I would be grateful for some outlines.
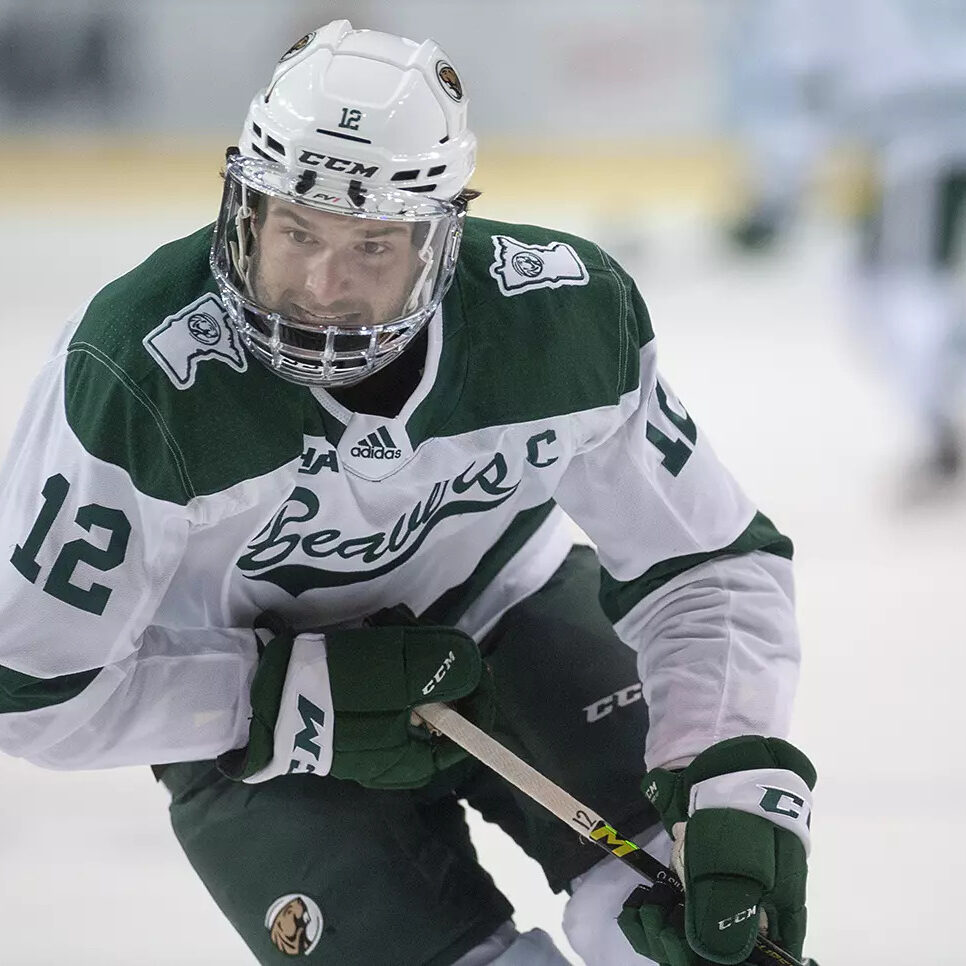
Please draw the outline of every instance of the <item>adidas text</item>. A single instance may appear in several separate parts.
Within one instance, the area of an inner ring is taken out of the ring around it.
[[[376,459],[396,459],[402,456],[401,450],[397,449],[393,449],[377,448],[369,446],[355,446],[350,451],[352,456]]]
[[[402,453],[391,436],[386,426],[382,426],[377,430],[358,440],[357,444],[350,450],[351,456],[372,459],[392,460],[400,458]]]

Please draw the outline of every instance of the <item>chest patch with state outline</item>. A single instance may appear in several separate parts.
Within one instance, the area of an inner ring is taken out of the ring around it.
[[[589,275],[584,264],[573,247],[567,243],[555,241],[545,245],[526,244],[506,235],[492,235],[495,259],[488,272],[497,282],[501,292],[506,296],[514,296],[533,289],[548,288],[557,288],[568,285],[586,285],[589,281]]]
[[[204,360],[219,360],[239,372],[246,372],[247,360],[237,335],[228,321],[226,311],[216,295],[207,293],[164,320],[143,339],[144,347],[178,389],[189,389],[194,383],[198,367]]]

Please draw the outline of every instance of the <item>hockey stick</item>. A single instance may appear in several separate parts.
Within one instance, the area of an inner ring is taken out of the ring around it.
[[[613,827],[591,809],[583,804],[446,704],[435,702],[418,706],[413,714],[433,731],[449,738],[590,841],[633,868],[652,883],[652,887],[668,886],[683,901],[684,888],[677,876],[668,868],[632,842],[623,838]],[[809,966],[807,959],[804,964],[764,937],[760,936],[745,963],[751,966]]]

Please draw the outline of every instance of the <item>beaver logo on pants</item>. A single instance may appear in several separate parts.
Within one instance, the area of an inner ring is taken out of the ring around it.
[[[323,920],[319,907],[313,900],[302,894],[288,894],[275,900],[266,913],[265,926],[269,930],[272,943],[282,952],[291,956],[308,955],[314,950],[321,936]]]

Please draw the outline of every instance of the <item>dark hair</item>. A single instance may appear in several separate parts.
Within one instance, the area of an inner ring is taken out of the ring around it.
[[[457,206],[461,211],[466,211],[470,203],[480,196],[483,191],[473,188],[463,188],[453,201],[453,204]]]

